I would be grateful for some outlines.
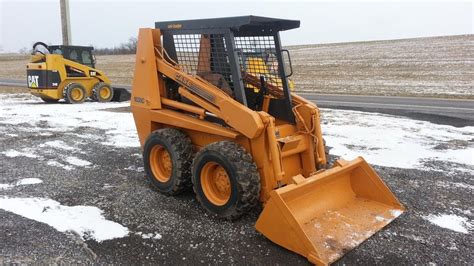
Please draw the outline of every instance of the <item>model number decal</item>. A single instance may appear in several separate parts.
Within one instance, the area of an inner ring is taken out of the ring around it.
[[[140,97],[134,97],[134,101],[138,103],[145,103],[145,99]]]
[[[184,86],[194,93],[210,102],[215,102],[215,98],[214,95],[210,94],[194,84],[193,82],[186,77],[178,73],[175,76],[177,82]]]

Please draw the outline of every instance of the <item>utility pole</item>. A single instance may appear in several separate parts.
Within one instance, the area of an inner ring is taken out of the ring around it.
[[[62,35],[63,45],[69,45],[72,43],[70,25],[69,1],[70,0],[60,0],[60,7],[61,19]]]

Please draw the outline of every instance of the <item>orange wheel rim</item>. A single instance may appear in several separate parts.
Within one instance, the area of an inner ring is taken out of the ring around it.
[[[110,97],[111,93],[110,89],[107,87],[102,87],[99,92],[101,98],[106,99]]]
[[[217,163],[213,162],[207,162],[203,167],[201,171],[200,177],[201,185],[203,191],[207,199],[214,205],[221,206],[226,204],[230,198],[231,194],[231,186],[230,179],[225,169]]]
[[[150,155],[150,164],[151,168],[154,178],[161,182],[166,182],[170,179],[172,171],[172,161],[169,153],[163,146],[159,145],[155,145],[151,150]]]
[[[83,97],[83,93],[82,90],[78,88],[74,88],[73,90],[72,88],[71,94],[71,98],[76,101],[80,101]]]

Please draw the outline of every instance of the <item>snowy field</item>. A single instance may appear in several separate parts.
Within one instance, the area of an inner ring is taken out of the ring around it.
[[[290,48],[294,72],[294,78],[298,90],[319,93],[342,94],[378,95],[418,96],[433,97],[447,97],[472,98],[473,83],[472,79],[474,63],[474,35],[467,35],[421,38],[381,41],[308,45],[295,46]]]
[[[43,225],[48,225],[66,238],[76,235],[78,241],[87,243],[95,257],[81,262],[108,261],[107,247],[124,248],[131,243],[135,246],[146,245],[147,255],[132,255],[143,261],[151,257],[161,263],[174,254],[164,251],[173,239],[182,236],[187,245],[177,247],[179,259],[191,256],[192,261],[200,262],[235,263],[248,253],[257,252],[251,262],[257,263],[266,256],[280,256],[288,262],[305,262],[301,258],[267,243],[252,230],[256,213],[236,224],[214,221],[203,214],[191,196],[177,199],[154,194],[144,179],[138,141],[131,113],[124,111],[116,112],[117,108],[127,107],[130,103],[96,103],[88,102],[79,105],[47,104],[28,94],[0,94],[0,215],[1,220],[14,214]],[[383,257],[377,249],[385,245],[396,245],[411,241],[414,246],[420,245],[421,252],[433,252],[424,256],[389,252],[398,262],[447,263],[452,253],[460,264],[474,262],[471,254],[466,256],[466,249],[472,251],[473,215],[472,197],[474,186],[474,127],[458,128],[383,114],[331,109],[322,109],[323,132],[332,155],[350,160],[360,155],[372,164],[408,208],[408,212],[400,217],[395,223],[343,259],[341,263],[390,261],[391,257]],[[225,245],[217,249],[220,255],[210,258],[206,252],[221,245],[220,239],[232,239],[240,236],[243,244],[235,249]],[[0,262],[25,261],[14,254],[4,254],[0,253]],[[0,236],[0,242],[9,243],[13,241],[9,236]],[[133,203],[129,202],[130,196],[147,194],[153,195],[147,197],[133,196]],[[450,252],[438,258],[434,254],[442,251]],[[429,237],[443,236],[444,242]],[[370,252],[379,253],[379,257],[369,256]],[[7,230],[22,230],[14,225]],[[422,236],[416,235],[422,231],[430,232]],[[154,217],[150,226],[147,216]],[[178,203],[181,207],[166,207]],[[188,227],[183,229],[181,223],[187,223]],[[423,251],[427,246],[434,250]]]

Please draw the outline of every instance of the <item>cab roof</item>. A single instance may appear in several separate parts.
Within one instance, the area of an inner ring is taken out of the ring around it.
[[[66,49],[77,50],[91,50],[95,49],[91,46],[84,46],[66,45],[48,45],[48,50],[60,49],[62,50]]]
[[[233,31],[239,33],[253,32],[284,31],[300,27],[300,20],[293,20],[273,18],[249,15],[249,16],[228,17],[222,18],[199,19],[193,20],[183,20],[160,22],[155,22],[155,28],[160,29],[164,31],[169,30],[197,30],[220,29],[224,29],[229,28]]]

